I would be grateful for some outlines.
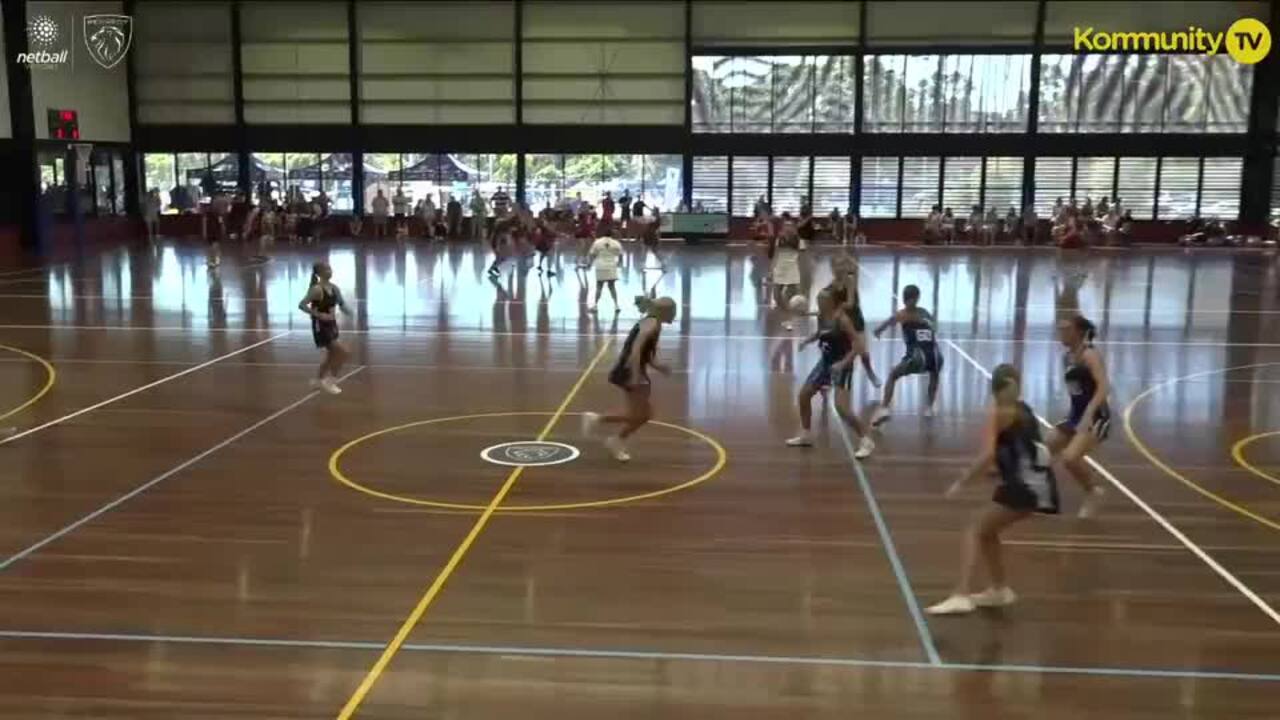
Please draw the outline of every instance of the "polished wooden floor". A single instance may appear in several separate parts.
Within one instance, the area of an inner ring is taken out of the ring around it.
[[[1134,250],[1063,259],[1052,251],[869,249],[861,253],[863,302],[870,322],[890,314],[895,290],[915,282],[942,323],[947,364],[936,419],[919,416],[924,385],[905,381],[874,458],[855,466],[836,424],[820,411],[818,447],[797,451],[781,444],[796,428],[793,396],[815,358],[764,304],[761,260],[745,248],[671,248],[670,272],[660,277],[633,256],[622,274],[623,313],[588,314],[571,265],[550,281],[520,267],[488,281],[485,254],[471,246],[334,244],[278,249],[266,264],[229,254],[219,273],[206,272],[200,246],[116,249],[60,267],[0,269],[0,416],[21,433],[0,445],[0,718],[666,718],[1124,718],[1277,718],[1280,683],[1280,273],[1274,253]],[[1063,412],[1059,347],[1052,338],[1058,284],[1074,272],[1087,272],[1079,305],[1097,321],[1115,387],[1112,436],[1095,457],[1116,484],[1097,520],[1074,520],[1079,491],[1064,482],[1066,515],[1028,522],[1010,535],[1010,574],[1023,600],[1009,611],[942,620],[919,615],[953,584],[962,530],[984,493],[947,501],[941,493],[972,455],[987,391],[982,369],[1007,360],[1025,368],[1028,401],[1048,418]],[[637,435],[632,464],[620,468],[578,433],[580,411],[611,408],[619,398],[603,376],[636,316],[627,299],[654,284],[682,304],[661,345],[677,372],[656,382],[657,425]],[[315,258],[327,258],[357,313],[343,324],[354,357],[342,396],[312,395],[306,384],[318,357],[298,304]],[[577,461],[518,472],[480,460],[482,447],[535,437],[552,420],[546,438],[580,447]],[[330,455],[352,440],[401,425],[442,418],[374,436],[342,453],[339,470],[369,493],[339,483],[330,472]],[[872,346],[882,373],[900,354],[900,339],[887,337]],[[827,251],[806,258],[806,282],[825,285]],[[720,445],[725,466],[699,484],[665,493],[716,468]],[[481,512],[516,475],[495,514]],[[856,377],[859,404],[874,397]]]

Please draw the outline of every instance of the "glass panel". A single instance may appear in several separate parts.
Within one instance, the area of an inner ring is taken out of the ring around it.
[[[728,200],[729,158],[725,156],[694,156],[693,161],[693,199],[695,211],[700,207],[709,212],[728,212]]]
[[[177,208],[172,207],[173,197],[171,193],[175,188],[177,181],[175,162],[175,155],[171,153],[145,153],[143,157],[143,192],[158,191],[160,195],[162,211],[167,212],[171,211],[176,212]]]
[[[773,58],[773,104],[774,132],[807,133],[813,131],[814,85],[814,71],[813,58],[797,56],[779,56]]]
[[[1236,63],[1228,54],[1206,57],[1209,71],[1209,83],[1207,125],[1207,132],[1242,133],[1247,132],[1250,99],[1253,77],[1253,66]]]
[[[1157,219],[1185,219],[1195,216],[1199,166],[1200,160],[1196,158],[1180,157],[1174,158],[1166,157],[1161,160],[1160,179],[1160,191],[1158,200]]]
[[[813,58],[815,79],[814,130],[818,132],[853,132],[854,102],[856,87],[854,73],[856,60],[850,56],[817,56]]]
[[[866,218],[893,218],[897,216],[899,168],[899,157],[863,157],[861,166],[860,215]]]
[[[731,159],[733,195],[732,210],[733,215],[743,217],[753,217],[756,203],[763,199],[767,201],[769,157],[749,157],[739,156]]]
[[[683,200],[683,159],[681,155],[667,154],[665,155],[647,155],[639,156],[641,162],[640,197],[644,198],[650,207],[666,211],[673,210],[679,207]]]
[[[1180,55],[1170,55],[1168,61],[1166,105],[1164,109],[1164,131],[1178,133],[1203,131],[1206,119],[1206,96],[1207,66],[1204,56]]]
[[[903,116],[904,90],[902,80],[906,56],[884,56],[868,55],[864,61],[864,130],[868,132],[900,132]]]
[[[528,206],[536,211],[547,206],[558,206],[565,200],[564,156],[556,154],[526,154],[525,158],[526,168],[526,199]]]
[[[934,157],[908,157],[903,159],[902,180],[902,205],[901,218],[923,218],[928,215],[932,207],[940,203],[939,192],[940,158]]]
[[[808,193],[809,157],[773,157],[772,209],[774,213],[779,215],[785,212],[795,215],[799,213],[803,197]]]
[[[1035,180],[1034,207],[1039,217],[1049,219],[1055,205],[1060,201],[1065,204],[1071,198],[1071,186],[1073,159],[1069,157],[1041,157],[1036,159],[1034,176]]]
[[[1114,192],[1114,175],[1117,159],[1109,157],[1082,157],[1077,159],[1077,174],[1075,196],[1079,205],[1083,206],[1089,200],[1095,205],[1104,197],[1110,199]]]
[[[745,133],[765,133],[772,132],[773,120],[772,97],[772,57],[737,57],[732,60],[732,69],[731,74],[733,131]]]
[[[693,85],[691,102],[692,128],[694,132],[732,132],[732,80],[733,58],[720,56],[694,56],[692,60]]]
[[[1132,212],[1134,218],[1140,220],[1151,220],[1154,216],[1156,174],[1157,162],[1156,158],[1120,158],[1119,163],[1119,181],[1116,202],[1121,204],[1123,208]]]
[[[952,209],[953,213],[956,217],[968,217],[972,207],[980,204],[979,194],[981,181],[982,157],[949,157],[945,159],[943,205]]]
[[[815,215],[826,214],[834,209],[839,210],[842,215],[848,212],[849,208],[851,177],[851,163],[849,157],[814,157],[813,161],[814,165],[813,210]]]
[[[986,209],[994,208],[1000,213],[1006,213],[1011,208],[1020,213],[1022,202],[1022,176],[1024,168],[1024,160],[1020,157],[991,157],[986,159],[986,167],[984,203]]]
[[[1233,221],[1238,219],[1240,200],[1243,162],[1241,158],[1212,157],[1204,159],[1203,177],[1199,211],[1201,217]]]

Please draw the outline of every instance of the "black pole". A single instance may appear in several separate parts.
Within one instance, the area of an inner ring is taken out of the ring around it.
[[[684,146],[682,152],[682,202],[686,208],[691,211],[693,207],[693,165],[692,140],[693,51],[692,30],[692,0],[684,0],[684,104],[685,108],[684,121]]]
[[[1047,0],[1038,0],[1032,52],[1030,64],[1030,81],[1028,103],[1028,114],[1026,130],[1031,141],[1029,146],[1033,149],[1023,158],[1022,207],[1034,204],[1035,190],[1036,158],[1038,154],[1038,122],[1041,68],[1044,44],[1047,9]]]
[[[363,153],[364,134],[361,129],[362,125],[360,82],[361,72],[359,10],[355,0],[348,0],[347,6],[350,115],[356,141],[351,149],[351,187],[354,217],[363,217],[365,208],[364,193],[365,183]]]
[[[241,9],[242,3],[236,0],[231,7],[231,30],[234,111],[236,152],[238,160],[237,184],[241,190],[251,197],[251,159],[247,141],[244,105],[242,56]]]
[[[513,35],[514,39],[513,82],[514,121],[518,133],[523,122],[523,0],[514,0],[514,20]],[[518,204],[526,204],[526,165],[527,155],[522,150],[517,156],[515,198]]]
[[[1269,219],[1271,190],[1277,180],[1274,176],[1274,164],[1277,153],[1277,116],[1280,112],[1280,65],[1275,49],[1254,66],[1253,85],[1250,99],[1247,144],[1242,171],[1242,183],[1240,203],[1240,220],[1248,233],[1264,229]],[[1270,5],[1269,27],[1274,28],[1280,26],[1280,2],[1272,1]]]
[[[135,54],[130,52],[126,58],[127,105],[128,109],[130,141],[129,147],[125,149],[123,159],[125,208],[116,208],[117,212],[122,210],[130,217],[137,217],[141,216],[140,199],[144,190],[141,186],[140,169],[143,154],[138,151],[136,129],[138,125]],[[130,17],[136,16],[136,0],[126,0],[123,7],[124,14]],[[114,170],[111,174],[114,182],[115,175]]]
[[[26,2],[0,2],[3,15],[4,48],[9,60],[6,65],[10,119],[13,141],[8,167],[0,186],[8,189],[0,203],[10,204],[7,213],[19,227],[21,247],[30,251],[37,251],[43,248],[39,179],[35,141],[31,72],[28,66],[11,61],[17,54],[28,52]]]

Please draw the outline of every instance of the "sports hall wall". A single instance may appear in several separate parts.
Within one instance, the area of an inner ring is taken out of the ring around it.
[[[352,188],[350,212],[360,212],[369,192],[435,156],[463,159],[484,186],[507,182],[531,200],[606,186],[613,168],[635,162],[647,178],[675,178],[680,199],[742,218],[762,194],[777,211],[796,210],[803,195],[821,209],[851,208],[887,236],[912,230],[931,204],[1050,207],[1057,196],[1120,196],[1153,231],[1201,213],[1262,223],[1273,210],[1277,86],[1276,53],[1254,66],[1242,66],[1224,55],[1076,54],[1070,46],[1075,26],[1173,32],[1191,26],[1220,30],[1242,16],[1275,23],[1273,2],[1090,2],[1035,0],[1002,2],[639,0],[629,3],[551,0],[476,0],[468,2],[329,0],[314,2],[193,0],[126,2],[123,10],[136,18],[129,62],[137,185],[168,187],[206,170],[248,188],[261,172],[305,176],[323,167],[321,185]],[[124,139],[118,120],[131,112],[114,104],[102,132]]]

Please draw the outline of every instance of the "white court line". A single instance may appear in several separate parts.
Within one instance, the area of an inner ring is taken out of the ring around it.
[[[1238,591],[1276,623],[1280,625],[1280,614],[1247,585],[1224,567],[1118,479],[1092,457],[1086,455],[1085,459],[1088,464],[1184,546],[1207,565],[1226,582]],[[972,357],[959,346],[950,340],[945,339],[941,340],[989,380],[992,376],[988,369]],[[1054,426],[1041,416],[1035,415],[1040,423],[1049,429]],[[869,271],[864,273],[862,266],[855,261],[855,265],[860,273],[870,275]]]
[[[265,339],[152,382],[37,426],[24,430],[0,440],[0,446],[10,443],[27,436],[62,423],[163,384],[192,373],[227,359],[244,353],[290,334],[289,330]]]
[[[1280,614],[1247,585],[1240,580],[1160,514],[1092,457],[1085,456],[1086,462],[1183,545],[1207,565],[1225,581],[1236,589],[1276,623],[1280,625]],[[943,341],[987,378],[991,379],[991,373],[956,344],[948,340]],[[1045,428],[1052,428],[1053,424],[1037,414],[1037,418]]]
[[[122,495],[0,562],[0,572],[8,569],[11,565],[139,495],[151,488],[197,463],[207,457],[318,396],[322,392],[317,390],[309,393],[303,397],[176,466],[147,482]],[[342,382],[363,370],[365,366],[360,366],[338,379]]]

